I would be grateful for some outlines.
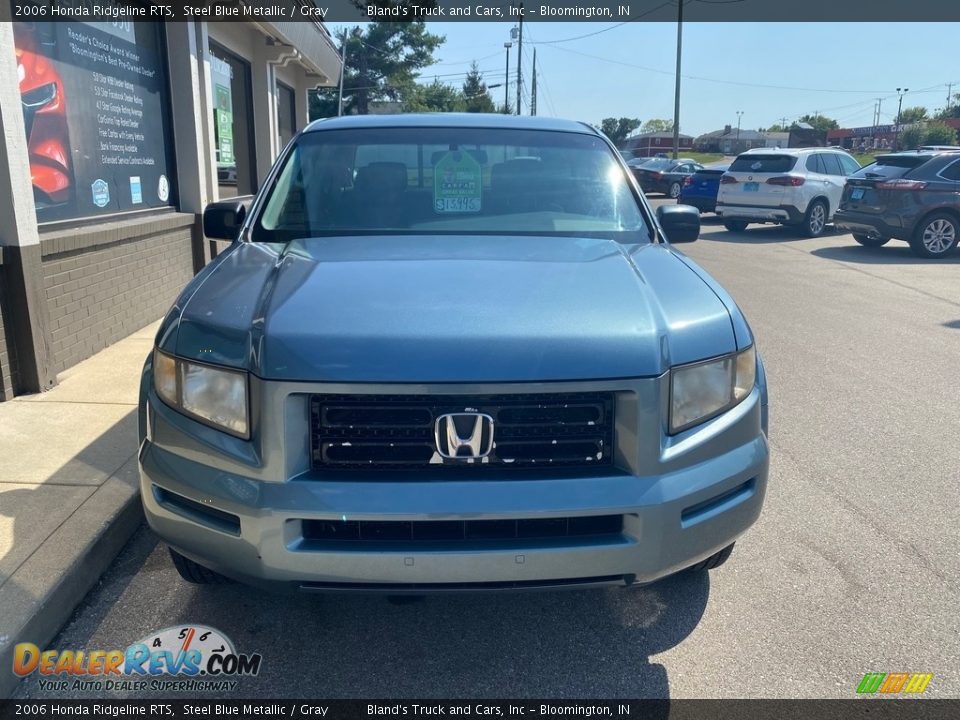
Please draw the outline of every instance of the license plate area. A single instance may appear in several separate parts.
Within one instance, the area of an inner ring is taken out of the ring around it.
[[[853,188],[851,192],[850,199],[854,201],[862,200],[865,194],[865,188]]]
[[[746,182],[744,185],[744,192],[759,192],[759,182]]]

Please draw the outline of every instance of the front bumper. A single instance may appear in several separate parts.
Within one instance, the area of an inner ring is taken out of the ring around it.
[[[674,438],[638,439],[628,425],[642,420],[642,396],[659,397],[662,384],[657,380],[638,381],[636,403],[623,401],[625,417],[618,416],[618,443],[660,448],[658,458],[620,457],[617,466],[587,477],[532,478],[521,470],[513,477],[484,480],[441,481],[407,475],[404,480],[327,480],[312,471],[303,472],[269,453],[251,453],[252,471],[238,472],[238,464],[192,434],[197,424],[169,409],[148,391],[145,415],[147,430],[139,454],[144,511],[150,527],[178,552],[211,569],[246,582],[306,590],[440,591],[454,589],[536,588],[590,584],[649,583],[697,563],[731,543],[755,522],[763,505],[768,473],[765,390],[758,387],[749,398],[726,414]],[[304,529],[310,520],[405,521],[539,519],[622,515],[623,532],[601,538],[514,539],[483,543],[434,544],[413,541],[351,544],[311,539]],[[299,414],[288,407],[297,393],[286,394],[287,413],[275,424],[289,432]],[[264,468],[279,461],[283,478],[269,477]],[[643,471],[658,465],[664,472],[653,474]]]

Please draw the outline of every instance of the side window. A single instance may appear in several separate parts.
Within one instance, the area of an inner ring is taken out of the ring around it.
[[[807,158],[806,165],[806,169],[810,172],[824,174],[825,170],[821,159],[820,158],[820,154],[812,154]]]
[[[851,175],[858,171],[860,168],[857,162],[852,157],[845,155],[840,155],[838,156],[844,175]]]
[[[844,174],[839,161],[839,156],[835,153],[824,153],[821,156],[825,166],[825,170],[826,174],[834,176],[842,176]]]
[[[945,167],[941,172],[941,176],[949,180],[956,181],[960,181],[960,159]]]

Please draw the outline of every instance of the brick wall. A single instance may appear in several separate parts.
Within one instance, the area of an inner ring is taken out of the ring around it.
[[[195,218],[191,215],[174,214],[146,222],[131,222],[97,226],[88,235],[76,230],[57,233],[44,233],[41,237],[44,281],[49,312],[55,373],[64,370],[161,317],[194,273],[193,240]]]

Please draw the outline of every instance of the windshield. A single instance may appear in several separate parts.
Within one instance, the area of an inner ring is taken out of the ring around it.
[[[644,169],[662,170],[673,166],[677,161],[669,159],[654,159],[643,165]]]
[[[601,138],[577,133],[498,129],[430,128],[373,128],[310,132],[301,137],[276,178],[253,229],[254,241],[279,242],[314,236],[380,234],[523,234],[613,237],[627,243],[650,240],[648,225],[615,154]]]

